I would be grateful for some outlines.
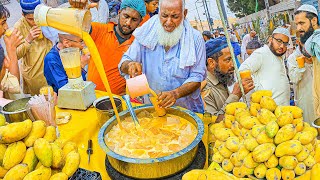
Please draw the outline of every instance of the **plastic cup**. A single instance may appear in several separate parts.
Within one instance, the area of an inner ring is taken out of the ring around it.
[[[299,68],[304,68],[305,66],[305,57],[303,56],[298,56],[296,59],[297,63]]]
[[[240,75],[241,79],[251,78],[251,71],[249,70],[244,71],[240,72]]]
[[[146,76],[143,74],[138,76],[137,76],[133,78],[127,79],[126,81],[129,94],[131,98],[136,98],[136,97],[145,95],[150,93],[151,92],[150,90]]]
[[[14,28],[10,28],[6,30],[4,34],[5,36],[10,37],[13,32]]]

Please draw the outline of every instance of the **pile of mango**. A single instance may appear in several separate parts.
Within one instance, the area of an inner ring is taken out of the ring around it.
[[[320,179],[320,165],[314,166],[315,164],[320,163],[320,141],[317,141],[318,131],[303,121],[303,112],[299,107],[293,106],[278,106],[272,98],[272,91],[263,90],[254,92],[251,96],[251,104],[249,108],[245,103],[239,102],[228,104],[225,109],[225,116],[223,121],[210,126],[210,139],[214,142],[212,158],[212,162],[219,163],[224,171],[232,173],[236,177],[241,178],[251,176],[260,179],[265,178],[268,180],[290,180],[297,177],[303,179],[311,179],[304,176],[311,176],[317,174],[317,178]],[[314,173],[311,173],[313,168]]]
[[[66,180],[74,174],[78,168],[80,163],[80,156],[76,144],[72,142],[64,142],[60,139],[57,139],[56,128],[52,126],[46,126],[46,122],[38,120],[33,122],[29,119],[22,122],[18,122],[9,124],[0,124],[0,150],[0,178],[7,180],[32,180],[36,179],[47,180]]]

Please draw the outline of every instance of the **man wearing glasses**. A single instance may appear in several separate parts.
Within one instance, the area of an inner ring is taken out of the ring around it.
[[[255,87],[255,90],[271,90],[273,94],[273,99],[276,101],[277,105],[290,105],[290,90],[289,81],[287,76],[284,62],[285,56],[289,42],[290,32],[286,29],[281,27],[274,30],[271,36],[268,40],[268,44],[260,48],[253,52],[251,56],[245,61],[241,65],[239,71],[250,70],[251,72]]]
[[[60,32],[59,35],[59,42],[54,46],[46,56],[44,60],[44,74],[46,78],[48,85],[52,86],[54,91],[54,92],[58,93],[58,90],[62,87],[68,83],[68,78],[62,63],[59,53],[59,51],[65,48],[68,48],[73,47],[78,48],[82,50],[84,46],[84,44],[83,40],[76,36]],[[82,75],[83,79],[86,80],[85,76],[86,72],[83,68],[88,64],[90,57],[89,55],[84,55],[84,53],[81,57],[81,61]]]

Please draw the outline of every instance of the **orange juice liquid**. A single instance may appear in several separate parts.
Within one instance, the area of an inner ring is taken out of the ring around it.
[[[158,106],[159,104],[158,100],[157,102],[158,97],[156,97],[152,96],[154,97],[149,97],[151,102],[153,105],[158,116],[161,117],[166,115],[166,110],[163,108],[161,108]]]
[[[102,81],[107,91],[107,93],[110,99],[113,109],[115,113],[116,118],[118,122],[120,129],[123,129],[121,123],[119,115],[111,90],[102,62],[100,55],[94,42],[91,37],[87,32],[83,31],[82,33],[83,39],[88,48],[91,53],[91,56],[94,62],[99,74]]]
[[[65,69],[65,70],[67,74],[68,78],[72,79],[77,78],[81,76],[81,68],[79,65],[78,67],[66,68]]]
[[[251,74],[250,70],[248,70],[240,72],[240,75],[241,79],[250,78],[251,78]]]
[[[304,68],[305,66],[305,57],[303,56],[298,56],[296,59],[297,63],[299,68]]]

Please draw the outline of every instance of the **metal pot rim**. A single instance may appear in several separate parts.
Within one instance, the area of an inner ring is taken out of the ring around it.
[[[320,120],[320,118],[315,119],[312,123],[312,126],[315,128],[320,128],[320,125],[316,125],[315,122],[319,120]]]
[[[96,105],[101,101],[104,100],[110,99],[110,97],[108,96],[105,96],[101,97],[97,99],[93,102],[93,106],[97,109]],[[118,106],[117,107],[118,109],[121,105],[122,107],[122,103],[121,99],[119,97],[115,96],[113,96],[113,98],[118,100],[121,101],[121,104]],[[113,111],[113,109],[107,110],[102,110],[98,109],[101,111]]]
[[[28,103],[25,105],[27,106],[23,107],[25,108],[18,111],[11,112],[7,111],[4,110],[5,107],[11,103],[15,103],[13,102],[24,99],[31,99],[29,98],[23,98],[16,100],[9,103],[2,107],[1,108],[1,113],[5,114],[6,115],[16,114],[24,112],[26,112],[31,109],[30,108],[28,105]]]
[[[157,162],[161,162],[170,160],[183,155],[184,154],[195,148],[202,139],[204,132],[204,125],[202,121],[195,113],[188,110],[183,110],[179,108],[175,107],[171,107],[171,109],[173,109],[181,111],[187,114],[193,118],[196,122],[198,126],[198,131],[197,135],[191,144],[186,147],[178,152],[175,153],[168,156],[157,158],[142,159],[136,158],[131,158],[120,155],[114,152],[110,149],[106,145],[104,141],[104,134],[107,128],[112,122],[116,120],[116,117],[114,116],[107,121],[101,128],[98,135],[98,141],[101,148],[105,151],[107,155],[119,160],[130,163],[139,164],[148,164]],[[142,106],[136,107],[133,109],[144,109],[149,108],[154,106],[150,105],[144,105]],[[125,114],[130,112],[127,110],[120,113],[119,112],[119,116],[125,115]]]

